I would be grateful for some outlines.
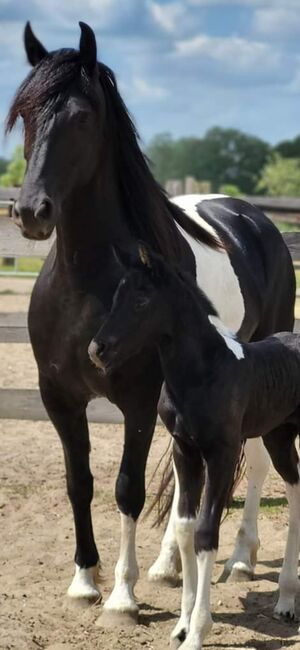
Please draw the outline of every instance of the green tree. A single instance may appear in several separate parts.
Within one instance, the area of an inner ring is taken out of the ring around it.
[[[6,172],[0,176],[0,185],[7,187],[12,186],[21,186],[23,181],[26,165],[23,155],[23,146],[17,146],[13,154],[12,159],[7,166]]]
[[[214,127],[207,132],[202,142],[202,160],[206,170],[205,179],[211,181],[213,191],[218,191],[219,187],[224,184],[233,184],[240,188],[241,192],[251,194],[254,190],[258,182],[261,170],[267,162],[270,155],[270,147],[267,143],[256,137],[241,132],[235,129],[225,129],[218,127]]]
[[[146,153],[148,157],[155,176],[160,183],[164,185],[169,178],[177,178],[176,173],[174,151],[174,143],[172,137],[169,133],[162,133],[153,138],[148,147]]]
[[[257,187],[258,191],[262,191],[271,196],[300,196],[300,160],[291,158],[292,159],[282,158],[277,154],[263,169],[260,180]]]
[[[224,184],[220,186],[218,191],[222,194],[224,194],[233,197],[239,197],[242,193],[239,188],[235,185],[231,184]]]
[[[274,147],[274,151],[282,157],[287,158],[300,158],[300,134],[293,139],[294,140],[289,140],[283,141]]]
[[[0,158],[0,175],[5,173],[8,165],[8,163],[10,162],[3,158]]]
[[[177,178],[182,179],[186,176],[193,176],[200,181],[211,181],[212,191],[217,191],[222,184],[236,185],[242,193],[253,193],[259,179],[260,172],[268,160],[271,152],[270,146],[258,138],[243,133],[234,129],[224,129],[216,127],[208,131],[202,139],[193,137],[174,140],[167,134],[156,136],[149,145],[147,153],[153,164],[153,169],[157,179],[163,184],[170,178]]]

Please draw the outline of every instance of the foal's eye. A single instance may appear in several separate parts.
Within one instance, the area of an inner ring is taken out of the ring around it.
[[[145,296],[142,296],[138,297],[135,303],[135,309],[136,311],[141,310],[146,307],[149,303],[149,298]]]

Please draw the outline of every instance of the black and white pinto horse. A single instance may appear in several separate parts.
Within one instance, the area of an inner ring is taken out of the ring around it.
[[[288,332],[273,335],[260,342],[242,343],[225,328],[212,304],[190,276],[172,268],[160,257],[142,246],[130,264],[125,257],[125,266],[133,267],[122,279],[114,297],[111,313],[94,338],[89,348],[92,361],[104,372],[111,373],[150,343],[158,348],[164,379],[158,411],[173,438],[174,471],[178,495],[175,516],[175,530],[182,562],[183,586],[181,617],[171,636],[171,647],[189,650],[201,650],[203,642],[212,625],[210,609],[210,588],[213,566],[218,547],[221,516],[232,487],[244,439],[262,435],[275,467],[285,482],[290,509],[290,520],[284,565],[280,578],[279,599],[274,614],[294,618],[295,597],[299,589],[298,564],[300,545],[300,481],[295,440],[300,431],[300,335]],[[203,483],[205,488],[199,515],[198,509]]]
[[[90,341],[110,310],[113,296],[123,272],[112,251],[112,245],[120,245],[129,252],[140,238],[168,260],[200,280],[203,288],[214,302],[222,320],[245,340],[259,339],[277,330],[292,330],[295,283],[290,255],[279,233],[259,210],[243,201],[220,197],[179,199],[176,204],[169,201],[152,176],[138,143],[137,134],[121,97],[112,71],[97,60],[95,35],[88,26],[81,23],[80,50],[64,49],[48,53],[27,24],[25,31],[25,50],[33,69],[18,90],[8,115],[8,130],[21,117],[24,125],[26,173],[13,216],[23,235],[31,239],[47,239],[56,227],[56,243],[49,255],[34,288],[29,313],[29,332],[39,371],[39,382],[42,399],[62,442],[66,468],[67,489],[73,510],[76,536],[75,575],[68,591],[71,598],[94,600],[100,594],[96,579],[99,556],[94,538],[90,508],[93,495],[93,480],[89,463],[90,447],[86,408],[91,399],[103,394],[124,413],[125,437],[120,469],[116,484],[116,498],[121,514],[121,545],[113,592],[106,602],[104,611],[109,619],[111,614],[137,619],[138,610],[133,591],[138,575],[135,548],[136,525],[145,500],[145,467],[157,416],[157,406],[162,383],[162,373],[157,351],[149,347],[109,377],[100,374],[90,360],[87,352]],[[249,489],[242,528],[230,566],[252,572],[257,544],[256,518],[261,486],[269,464],[262,447],[248,452]],[[159,560],[151,571],[153,578],[169,576],[176,553],[172,517]]]

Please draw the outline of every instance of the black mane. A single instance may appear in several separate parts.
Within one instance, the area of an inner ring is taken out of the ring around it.
[[[221,248],[220,242],[211,234],[186,216],[180,208],[169,201],[164,191],[154,178],[149,168],[147,158],[140,149],[138,133],[131,117],[119,93],[114,73],[108,66],[98,62],[99,80],[103,89],[107,105],[107,133],[114,150],[114,159],[120,191],[120,196],[124,198],[125,214],[130,228],[136,237],[147,241],[152,247],[170,260],[176,261],[178,254],[178,233],[175,221],[194,238],[213,248]],[[71,85],[75,82],[79,83],[80,90],[86,95],[93,104],[98,100],[91,80],[85,72],[81,64],[79,52],[72,49],[62,49],[49,54],[31,71],[18,90],[11,106],[7,120],[7,131],[11,130],[19,116],[26,117],[26,144],[33,140],[37,121],[44,120],[66,100]]]

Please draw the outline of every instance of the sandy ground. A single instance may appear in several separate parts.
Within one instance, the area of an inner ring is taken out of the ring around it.
[[[94,625],[101,612],[101,605],[75,610],[68,605],[65,593],[73,573],[74,536],[72,518],[65,490],[63,459],[59,441],[51,424],[1,420],[0,425],[1,448],[0,494],[1,541],[0,554],[0,650],[7,650],[100,650],[145,648],[159,650],[168,648],[169,635],[179,615],[181,588],[158,587],[147,581],[147,570],[157,555],[162,532],[152,528],[149,520],[140,522],[137,541],[140,579],[135,590],[140,607],[140,624],[132,629],[101,629]],[[222,525],[220,549],[215,569],[212,591],[212,608],[215,625],[204,646],[212,650],[255,648],[259,650],[300,649],[300,638],[297,634],[297,625],[278,622],[272,619],[272,609],[276,600],[277,584],[287,530],[287,508],[280,504],[284,486],[272,471],[265,486],[264,496],[268,498],[268,507],[262,509],[259,519],[261,546],[255,581],[248,583],[217,583],[225,560],[230,555],[241,512],[235,508]],[[115,425],[91,425],[92,454],[91,459],[95,483],[93,514],[95,533],[102,560],[101,589],[105,600],[112,588],[114,566],[118,555],[119,533],[119,518],[113,495],[114,485],[122,447],[122,427]],[[0,345],[1,373],[0,386],[24,388],[36,387],[36,372],[29,345]],[[0,295],[0,311],[26,310],[28,298],[25,292],[22,296]],[[148,476],[166,445],[167,437],[162,428],[157,428],[148,465]],[[244,482],[239,489],[239,496],[245,493]],[[153,484],[148,492],[156,490]]]

